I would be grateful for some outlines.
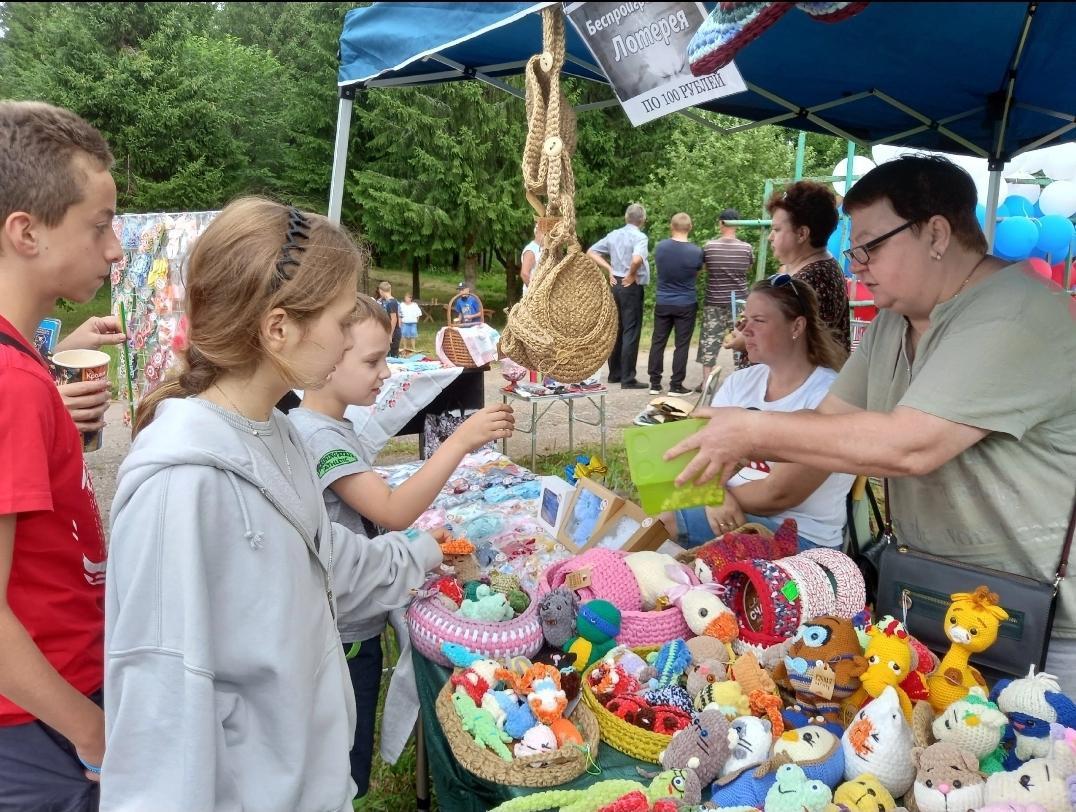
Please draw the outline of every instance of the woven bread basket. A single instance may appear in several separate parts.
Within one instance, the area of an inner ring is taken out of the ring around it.
[[[584,745],[563,747],[554,752],[514,758],[508,763],[488,749],[477,744],[464,729],[452,701],[453,686],[448,681],[439,693],[434,707],[446,739],[455,758],[462,767],[482,779],[499,785],[533,787],[545,787],[556,786],[575,779],[585,772],[589,760],[597,761],[600,736],[598,723],[588,705],[581,700],[569,717],[583,737]]]
[[[446,316],[447,326],[441,330],[441,349],[445,356],[455,365],[462,368],[472,369],[481,366],[472,356],[463,339],[459,328],[452,325],[454,315],[453,306],[461,294],[458,294],[451,299],[446,307]],[[484,311],[482,301],[472,292],[471,296],[478,302],[479,310],[469,324],[484,323]]]
[[[564,585],[569,572],[589,566],[591,570],[591,585],[577,591],[580,601],[602,598],[614,604],[621,611],[621,630],[616,639],[619,644],[631,647],[659,647],[665,643],[678,638],[694,637],[680,609],[675,606],[659,611],[643,611],[639,587],[631,570],[623,560],[626,553],[595,548],[570,559],[555,564],[546,571],[539,586],[541,594]]]
[[[496,622],[486,622],[462,617],[447,609],[435,595],[413,600],[406,614],[411,640],[415,649],[426,658],[443,666],[452,667],[451,663],[440,650],[442,641],[457,643],[489,659],[505,659],[517,656],[533,657],[542,647],[544,640],[538,617],[535,597],[528,592],[531,602],[523,613],[513,619]]]
[[[606,709],[600,702],[590,686],[588,680],[584,678],[582,682],[582,698],[596,718],[602,741],[616,749],[636,759],[653,763],[660,763],[659,754],[668,747],[672,737],[644,729],[622,719]],[[655,647],[641,647],[633,650],[643,657],[655,650]]]

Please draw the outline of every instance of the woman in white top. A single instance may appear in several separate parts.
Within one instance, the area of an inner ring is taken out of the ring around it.
[[[818,315],[818,300],[811,286],[784,273],[755,284],[745,304],[743,333],[750,358],[758,363],[730,375],[713,399],[712,406],[736,406],[767,411],[792,411],[815,408],[824,398],[848,355]],[[748,520],[775,528],[786,518],[796,519],[801,550],[809,546],[840,547],[845,523],[845,499],[855,477],[848,474],[827,474],[800,464],[755,460],[729,480],[724,505],[684,510],[662,517],[682,546],[695,546],[734,529]]]
[[[402,350],[411,353],[416,352],[415,342],[418,334],[418,322],[423,314],[421,307],[413,301],[411,294],[406,294],[400,307],[401,329],[401,337],[404,344]]]
[[[525,246],[521,254],[521,264],[520,275],[523,282],[523,295],[525,295],[532,280],[534,271],[537,267],[540,258],[545,236],[541,221],[534,225],[534,239]]]

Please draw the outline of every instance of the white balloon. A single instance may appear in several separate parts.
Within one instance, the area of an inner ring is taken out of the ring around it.
[[[1055,180],[1068,180],[1076,177],[1076,143],[1062,143],[1042,150],[1042,170],[1046,177]]]
[[[1076,183],[1066,180],[1053,182],[1044,188],[1039,199],[1038,204],[1044,215],[1056,214],[1065,217],[1070,217],[1076,213]]]
[[[865,156],[855,155],[852,165],[852,185],[861,177],[875,167],[875,163],[870,159]],[[847,159],[842,159],[833,170],[832,175],[837,176],[845,177],[847,172]],[[834,190],[836,194],[843,197],[846,192],[846,182],[843,180],[832,182]]]
[[[1001,195],[1002,200],[1007,196],[1015,195],[1026,198],[1030,203],[1034,203],[1038,200],[1041,193],[1041,187],[1033,183],[1008,183],[1005,195]],[[1009,173],[1005,177],[1010,181],[1022,179],[1032,179],[1031,173],[1020,171],[1014,171]]]

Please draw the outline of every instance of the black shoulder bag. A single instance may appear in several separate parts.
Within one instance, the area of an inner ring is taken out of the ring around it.
[[[963,563],[917,550],[898,542],[892,528],[888,484],[886,480],[884,524],[868,482],[868,495],[880,528],[878,536],[861,549],[853,531],[851,555],[867,576],[872,568],[876,570],[875,616],[890,615],[904,621],[910,633],[936,652],[945,652],[951,643],[944,633],[944,620],[954,592],[972,592],[982,584],[997,594],[1009,618],[1001,624],[996,642],[987,650],[972,657],[976,664],[992,672],[1025,677],[1029,663],[1040,670],[1044,667],[1052,631],[1059,587],[1066,573],[1076,522],[1076,500],[1073,505],[1054,580],[1049,582],[977,565]]]

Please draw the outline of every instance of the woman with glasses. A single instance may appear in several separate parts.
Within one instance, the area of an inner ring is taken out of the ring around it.
[[[813,288],[818,297],[820,318],[847,352],[851,346],[849,309],[845,279],[839,265],[826,247],[829,238],[837,227],[838,219],[835,196],[828,186],[808,181],[798,181],[782,191],[775,192],[765,206],[772,219],[769,240],[774,254],[783,264],[782,271]],[[737,367],[744,368],[755,361],[745,349],[742,337],[734,333],[727,346],[738,352]]]
[[[960,561],[1052,581],[1063,544],[1076,486],[1076,330],[1070,297],[1041,280],[1025,262],[1010,263],[991,255],[975,215],[976,191],[969,174],[944,159],[910,155],[878,166],[851,188],[843,204],[852,221],[851,271],[871,290],[880,311],[824,401],[814,412],[775,414],[733,409],[707,410],[710,426],[669,451],[669,457],[700,449],[679,480],[727,478],[743,458],[781,459],[826,470],[889,476],[891,510],[896,536],[908,546]],[[1066,693],[1076,696],[1076,588],[1070,576],[1062,581],[1046,671],[1058,676]]]
[[[745,305],[742,335],[754,365],[731,374],[715,395],[711,405],[785,412],[815,408],[826,396],[848,354],[819,317],[817,296],[809,285],[786,273],[754,284]],[[854,477],[844,474],[831,474],[796,463],[774,462],[757,458],[730,479],[723,505],[677,511],[661,517],[682,546],[694,547],[752,520],[775,529],[787,517],[797,521],[801,549],[820,546],[837,548],[842,544],[845,519],[845,499]]]

